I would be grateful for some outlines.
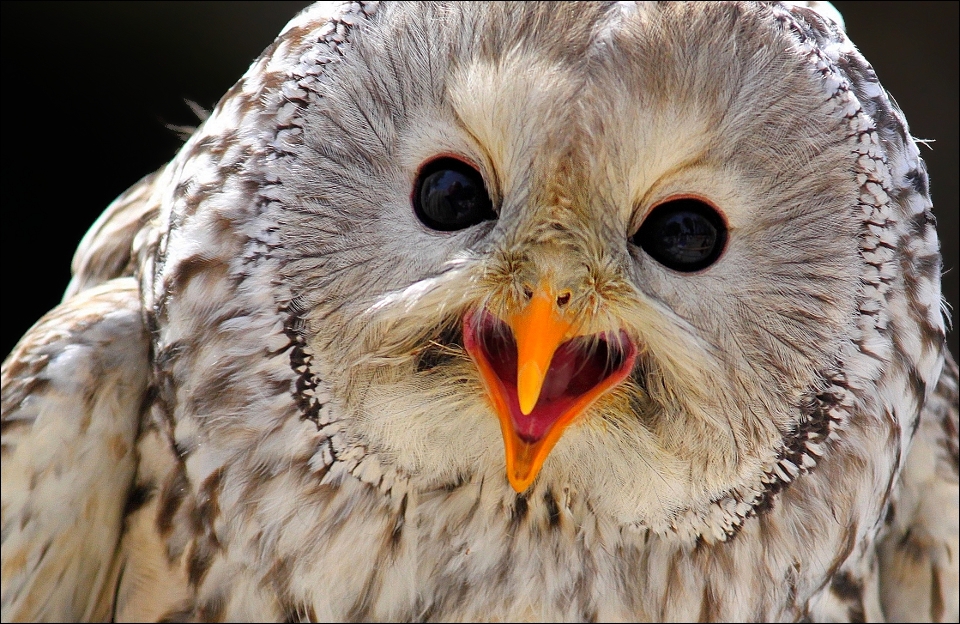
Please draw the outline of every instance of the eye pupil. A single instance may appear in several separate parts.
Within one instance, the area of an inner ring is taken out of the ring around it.
[[[419,219],[430,228],[439,231],[453,231],[463,229],[487,220],[497,219],[491,201],[480,172],[465,163],[454,158],[442,158],[428,163],[422,168],[417,180],[413,196],[414,209]]]
[[[727,230],[723,219],[714,208],[705,202],[692,198],[682,198],[665,202],[654,208],[631,240],[655,260],[667,267],[682,272],[694,272],[710,266],[717,260],[725,247]]]

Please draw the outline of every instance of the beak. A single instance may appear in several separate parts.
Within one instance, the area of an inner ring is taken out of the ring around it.
[[[571,337],[572,323],[560,313],[554,297],[543,290],[538,290],[520,313],[509,317],[507,323],[513,331],[517,346],[517,391],[520,410],[523,415],[529,415],[538,401],[547,372],[554,355],[561,343]]]
[[[578,319],[566,313],[561,303],[570,295],[558,297],[552,288],[541,285],[522,309],[502,320],[485,310],[471,312],[464,318],[464,345],[479,371],[489,398],[498,416],[505,445],[507,477],[517,493],[526,490],[535,479],[548,455],[568,426],[599,398],[618,385],[632,370],[636,353],[635,346],[622,330],[586,336],[577,333]]]

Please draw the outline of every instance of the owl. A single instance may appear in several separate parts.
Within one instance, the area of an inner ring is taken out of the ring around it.
[[[839,14],[826,3],[351,3],[315,4],[293,19],[166,166],[135,184],[106,209],[80,244],[64,301],[32,327],[2,365],[2,616],[12,620],[497,621],[957,621],[958,615],[958,369],[945,347],[939,245],[924,165],[901,112],[846,35]]]

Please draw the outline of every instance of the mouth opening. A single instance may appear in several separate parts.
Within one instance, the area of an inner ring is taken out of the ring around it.
[[[517,346],[512,330],[504,321],[485,311],[465,318],[464,337],[467,349],[484,358],[492,372],[500,396],[506,404],[516,435],[524,442],[532,444],[545,438],[554,425],[576,407],[577,414],[605,391],[618,383],[630,373],[636,356],[636,348],[623,330],[576,337],[561,344],[554,353],[537,402],[530,414],[524,415],[520,409],[517,387]]]

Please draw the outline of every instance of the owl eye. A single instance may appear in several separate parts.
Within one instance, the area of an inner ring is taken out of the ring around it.
[[[723,218],[713,206],[697,198],[685,197],[666,201],[653,209],[631,240],[655,260],[667,267],[682,272],[694,272],[708,267],[718,259],[724,248],[727,238],[727,229]]]
[[[430,162],[422,167],[414,186],[412,199],[415,212],[418,218],[429,228],[440,231],[451,231],[460,230],[497,217],[482,177],[478,171],[462,161],[452,158],[441,158]]]

